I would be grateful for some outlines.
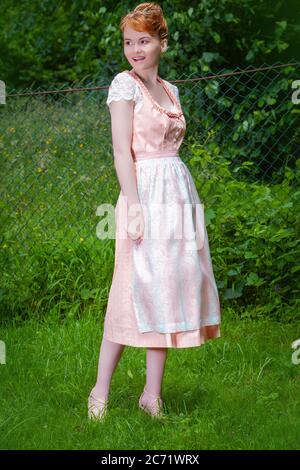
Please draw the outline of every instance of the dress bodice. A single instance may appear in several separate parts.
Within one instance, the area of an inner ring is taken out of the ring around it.
[[[174,85],[168,86],[166,81],[157,76],[157,79],[162,85],[172,101],[174,106],[169,110],[161,106],[156,102],[143,82],[133,69],[129,71],[126,70],[118,74],[115,78],[115,84],[110,86],[109,95],[107,102],[108,105],[112,99],[134,99],[135,105],[133,120],[133,132],[131,150],[133,159],[137,160],[150,157],[171,156],[179,154],[179,149],[183,140],[186,129],[186,123],[184,115],[182,111],[177,87]]]

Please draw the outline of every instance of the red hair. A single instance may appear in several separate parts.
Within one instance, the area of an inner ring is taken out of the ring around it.
[[[144,31],[148,33],[153,36],[159,35],[160,40],[168,38],[168,27],[165,18],[164,19],[162,8],[156,3],[151,2],[149,3],[142,3],[135,7],[133,11],[129,13],[122,17],[120,24],[120,28],[123,34],[125,26],[128,26],[135,30],[140,32]]]

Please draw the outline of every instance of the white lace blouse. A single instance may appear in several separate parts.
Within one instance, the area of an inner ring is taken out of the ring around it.
[[[109,87],[108,96],[106,102],[107,106],[113,101],[117,101],[123,98],[127,100],[133,99],[135,103],[135,111],[137,111],[141,108],[143,100],[143,95],[139,85],[135,79],[125,72],[119,72],[113,79]],[[173,93],[177,99],[180,104],[179,98],[179,94],[177,86],[172,84],[165,80],[163,80],[167,86]],[[177,111],[177,107],[174,104],[167,110],[172,111]]]

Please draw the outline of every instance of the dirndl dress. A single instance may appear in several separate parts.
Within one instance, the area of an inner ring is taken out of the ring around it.
[[[181,106],[177,87],[157,77],[173,104],[172,110],[165,109],[156,102],[134,69],[117,74],[110,85],[107,105],[114,99],[136,99],[139,94],[143,101],[134,110],[132,143],[131,150],[136,172],[137,189],[145,221],[145,234],[140,244],[133,241],[126,233],[124,196],[120,190],[115,210],[116,232],[114,269],[104,322],[103,338],[121,344],[138,347],[181,348],[200,346],[208,340],[220,337],[221,314],[219,296],[214,276],[204,215],[204,211],[190,171],[178,154],[186,129],[186,122]]]

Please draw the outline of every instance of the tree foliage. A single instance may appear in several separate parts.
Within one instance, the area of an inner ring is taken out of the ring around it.
[[[0,75],[9,88],[18,87],[59,85],[76,81],[85,84],[99,80],[105,83],[109,81],[112,75],[129,66],[123,54],[119,23],[122,16],[133,9],[139,3],[134,1],[118,2],[95,0],[64,0],[57,2],[50,0],[2,0],[1,5],[0,30]],[[242,67],[251,64],[258,65],[267,61],[271,63],[277,60],[287,60],[295,57],[300,29],[299,2],[292,0],[238,0],[190,0],[188,4],[181,0],[167,0],[159,3],[163,8],[169,27],[169,48],[161,63],[160,74],[171,79],[182,75],[199,74],[224,67]]]

